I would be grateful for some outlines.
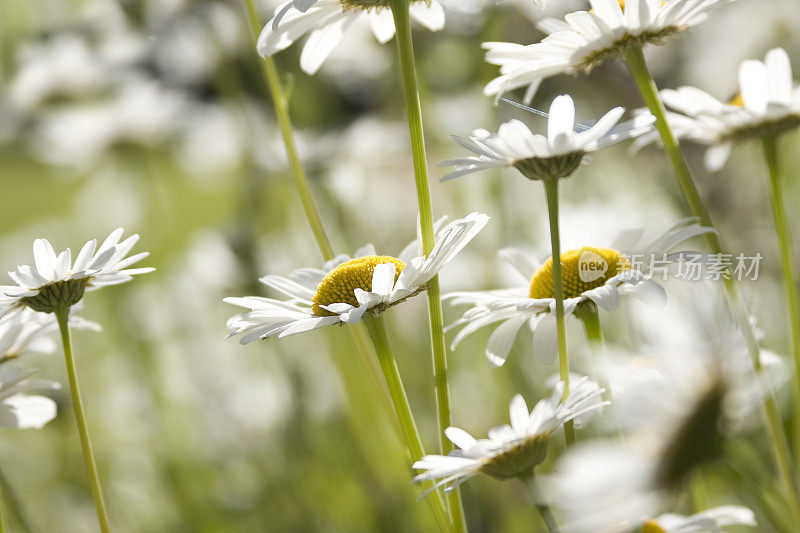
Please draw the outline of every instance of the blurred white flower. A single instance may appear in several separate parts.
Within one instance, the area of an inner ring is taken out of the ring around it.
[[[269,21],[260,34],[257,44],[257,51],[262,57],[271,55],[288,47],[305,34],[311,32],[301,54],[301,69],[310,74],[314,74],[341,40],[350,25],[359,22],[369,22],[373,33],[379,42],[386,43],[394,36],[395,30],[391,11],[386,2],[378,0],[288,0],[276,9],[274,18]],[[416,0],[410,6],[411,17],[432,31],[438,31],[444,27],[445,19],[444,10],[437,0]]]
[[[27,371],[5,376],[0,380],[0,426],[27,429],[31,428],[40,429],[48,422],[55,418],[57,411],[56,403],[51,399],[44,396],[25,394],[32,391],[41,390],[55,390],[60,388],[59,383],[43,380],[33,380],[27,379],[35,372]]]
[[[643,533],[692,533],[705,531],[714,532],[719,532],[723,527],[737,525],[756,527],[757,525],[753,511],[743,506],[726,505],[711,508],[689,516],[680,515],[671,513],[663,514],[654,519],[647,521],[643,526]]]
[[[487,439],[477,440],[460,428],[450,427],[445,430],[445,435],[459,448],[447,456],[429,454],[413,464],[413,468],[426,471],[413,478],[415,482],[439,480],[424,493],[423,497],[440,486],[447,485],[445,491],[450,492],[473,476],[483,473],[500,480],[532,474],[533,468],[544,460],[550,436],[567,422],[583,415],[591,414],[609,403],[602,400],[603,389],[584,377],[573,383],[567,398],[562,400],[564,385],[562,381],[557,382],[550,397],[539,401],[530,412],[522,395],[515,395],[510,402],[509,413],[511,424],[498,426],[489,430]]]
[[[689,347],[683,341],[684,330],[672,330],[669,321],[661,326],[673,332],[674,343],[662,343],[635,357],[619,352],[614,355],[609,373],[610,385],[626,436],[626,444],[602,440],[587,443],[566,454],[556,467],[556,473],[547,480],[551,502],[567,515],[566,527],[579,531],[623,532],[651,520],[662,503],[683,485],[687,476],[701,465],[717,458],[721,453],[724,439],[738,430],[744,416],[758,410],[764,395],[775,390],[788,379],[788,368],[776,354],[763,353],[764,370],[755,376],[743,339],[733,325],[714,317],[694,317],[695,337],[704,340]]]
[[[666,254],[682,241],[714,230],[693,223],[690,218],[677,224],[649,243],[642,241],[642,230],[629,230],[618,236],[611,248],[584,247],[561,253],[565,316],[571,316],[583,306],[593,304],[609,312],[619,305],[620,296],[633,296],[646,301],[662,302],[666,300],[665,290],[651,278],[664,259],[673,262],[681,258],[681,253]],[[451,349],[455,349],[467,336],[486,326],[502,322],[489,339],[485,354],[491,363],[498,366],[504,364],[520,328],[527,323],[533,332],[533,351],[544,364],[551,364],[557,355],[557,335],[554,308],[552,257],[541,264],[524,250],[506,249],[500,253],[530,285],[521,287],[494,291],[456,292],[445,295],[452,305],[466,304],[471,306],[458,321],[447,328],[462,328],[452,341]],[[590,264],[597,264],[597,269],[587,273],[583,268]]]
[[[52,163],[82,168],[88,166],[107,150],[118,144],[129,142],[147,146],[155,146],[163,142],[176,130],[177,120],[186,101],[181,93],[166,89],[158,80],[135,76],[126,81],[117,93],[108,100],[101,99],[45,111],[40,115],[34,136],[34,149],[44,159]]]
[[[0,285],[0,317],[19,310],[26,306],[36,311],[52,313],[59,307],[71,307],[80,301],[85,291],[130,281],[134,275],[151,272],[155,268],[127,268],[150,254],[145,252],[126,257],[140,237],[134,234],[120,243],[124,229],[116,228],[97,249],[96,239],[89,240],[82,248],[73,265],[69,248],[57,255],[47,239],[35,239],[33,246],[35,266],[19,265],[9,275],[17,285]]]
[[[57,331],[57,324],[52,316],[26,308],[14,314],[7,320],[0,322],[0,364],[19,358],[28,353],[53,353],[57,347],[54,338]],[[81,329],[101,330],[100,325],[73,315],[70,318],[70,326]],[[80,307],[80,303],[76,307]]]
[[[787,53],[781,47],[768,51],[764,62],[753,60],[744,61],[739,68],[739,94],[725,104],[702,90],[687,85],[676,90],[662,90],[661,95],[666,105],[677,112],[668,112],[667,118],[677,137],[687,139],[710,146],[706,152],[704,160],[706,168],[711,171],[719,171],[727,161],[735,142],[755,138],[782,133],[800,127],[800,86],[794,86],[791,64]],[[633,144],[636,148],[658,140],[648,133]]]
[[[453,179],[467,174],[493,168],[514,167],[530,179],[562,178],[571,175],[587,154],[609,147],[622,141],[645,133],[651,130],[654,119],[651,115],[643,113],[630,121],[617,124],[625,109],[618,107],[608,112],[598,121],[589,125],[579,125],[579,131],[575,131],[575,105],[570,95],[561,95],[554,99],[550,107],[547,126],[547,135],[533,134],[525,124],[518,120],[512,120],[500,126],[498,133],[494,134],[482,129],[475,130],[468,140],[456,136],[453,140],[478,155],[440,162],[440,166],[454,166],[454,171],[446,175],[443,180]]]
[[[264,339],[274,336],[283,337],[337,324],[358,322],[366,312],[379,313],[425,290],[428,282],[476,236],[488,221],[488,216],[478,213],[472,213],[465,218],[456,220],[438,231],[434,248],[428,257],[419,254],[416,240],[407,246],[397,258],[377,255],[373,247],[369,245],[357,251],[354,258],[342,255],[326,263],[323,269],[306,268],[294,271],[289,278],[278,276],[265,276],[261,282],[289,296],[289,301],[258,297],[224,298],[225,302],[247,308],[252,311],[234,316],[228,321],[229,337],[241,334],[240,344],[246,344],[260,338]]]
[[[708,11],[731,0],[629,0],[625,2],[614,0],[590,0],[593,10],[568,13],[563,20],[545,18],[538,27],[549,35],[539,43],[525,45],[503,42],[488,42],[483,44],[487,51],[486,60],[501,67],[501,75],[486,86],[483,92],[487,95],[498,95],[522,87],[527,87],[525,101],[531,100],[543,79],[559,74],[586,71],[605,61],[621,57],[627,49],[652,43],[660,45],[665,39],[702,22],[707,18]]]

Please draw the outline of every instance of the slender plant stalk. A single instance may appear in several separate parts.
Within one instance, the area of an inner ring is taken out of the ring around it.
[[[326,260],[332,258],[334,255],[319,212],[315,204],[307,178],[296,148],[291,120],[289,113],[289,101],[287,95],[283,89],[275,64],[271,57],[267,56],[263,60],[263,68],[271,96],[276,117],[278,121],[297,191],[307,218],[319,247]],[[252,36],[257,39],[260,29],[259,16],[253,0],[245,0]]]
[[[31,533],[32,529],[20,502],[19,498],[2,470],[0,470],[0,494],[2,502],[5,504],[5,508],[9,511],[9,515],[13,516],[17,523],[24,532]],[[2,524],[2,518],[0,518],[0,533],[3,533]]]
[[[434,246],[434,231],[421,108],[412,37],[410,26],[410,9],[409,0],[392,0],[392,12],[395,26],[399,57],[401,65],[415,173],[415,181],[419,211],[422,248],[425,255],[430,254]],[[436,397],[440,448],[443,455],[448,453],[454,448],[444,434],[444,430],[452,425],[442,307],[438,276],[430,280],[427,292],[435,392]],[[459,491],[455,489],[447,495],[451,518],[456,531],[466,531],[466,523]]]
[[[388,387],[397,417],[412,461],[420,460],[425,454],[422,443],[400,375],[391,345],[385,320],[379,316],[371,316],[364,319],[366,326],[377,352],[378,360]],[[445,531],[450,530],[451,526],[445,503],[438,491],[433,491],[429,500],[441,528]]]
[[[773,134],[763,138],[763,147],[766,160],[769,170],[772,212],[780,251],[784,287],[787,297],[789,313],[789,326],[791,337],[791,354],[795,365],[794,382],[796,387],[795,394],[798,402],[795,416],[800,416],[800,296],[797,284],[797,267],[789,217],[785,205],[786,192],[785,187],[785,177],[781,174],[778,150],[777,139]],[[800,424],[795,424],[796,429],[800,432]],[[800,442],[800,435],[796,434],[795,438]]]
[[[641,48],[633,47],[626,52],[626,61],[647,106],[656,119],[656,128],[660,135],[665,151],[673,165],[676,177],[685,199],[695,217],[705,226],[714,227],[707,210],[701,198],[677,140],[666,118],[666,109],[658,93],[658,89],[647,67]],[[800,517],[800,499],[798,495],[796,481],[794,477],[791,454],[773,393],[769,392],[764,395],[762,404],[763,412],[778,473],[797,524]],[[754,369],[757,373],[761,371],[762,366],[759,346],[736,283],[731,275],[724,278],[724,286],[730,310],[742,333],[748,348]],[[704,234],[705,242],[713,254],[722,254],[724,249],[717,233],[713,232]]]
[[[275,114],[278,121],[287,155],[292,171],[295,185],[317,245],[324,260],[328,261],[334,258],[333,248],[325,231],[323,222],[315,203],[302,163],[297,152],[289,109],[288,96],[283,88],[276,66],[270,57],[264,57],[263,62],[263,74],[270,93]],[[395,421],[392,404],[385,386],[382,382],[367,332],[362,324],[355,324],[350,330],[358,353],[379,396],[384,410],[391,420]],[[246,7],[252,38],[255,43],[260,29],[260,19],[253,0],[245,0]],[[395,425],[395,429],[399,432],[400,428]]]
[[[564,296],[560,247],[558,185],[558,179],[543,179],[545,189],[549,220],[552,257],[553,283],[558,344],[558,359],[561,379],[564,383],[564,389],[561,401],[566,400],[569,394],[569,362],[567,350],[564,305]],[[574,423],[570,420],[564,426],[567,445],[575,443]]]
[[[530,492],[530,498],[540,515],[547,528],[550,533],[560,533],[560,529],[549,505],[547,504],[534,473],[532,471],[530,475],[519,478],[524,487]]]
[[[592,302],[591,307],[587,304],[583,304],[576,310],[575,314],[581,321],[594,358],[596,366],[600,369],[598,379],[600,386],[606,389],[602,399],[609,401],[613,401],[613,395],[606,368],[607,360],[605,352],[605,343],[599,317],[599,313],[596,306]]]
[[[55,312],[61,336],[70,386],[70,392],[81,443],[84,460],[100,527],[102,533],[110,533],[108,518],[99,477],[93,452],[82,401],[80,395],[76,366],[72,351],[69,327],[69,307],[59,307]]]

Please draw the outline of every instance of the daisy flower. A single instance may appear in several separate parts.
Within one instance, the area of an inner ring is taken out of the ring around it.
[[[675,112],[667,112],[667,118],[677,137],[708,145],[704,160],[706,168],[710,171],[718,171],[727,161],[735,142],[784,133],[800,126],[800,87],[794,84],[790,60],[784,49],[776,48],[767,53],[764,61],[748,60],[742,63],[739,70],[739,93],[731,100],[724,102],[697,88],[686,86],[673,90],[662,90],[660,94],[665,104]],[[657,136],[645,135],[634,143],[635,148],[657,141]]]
[[[618,305],[621,296],[633,296],[648,301],[665,301],[666,295],[663,288],[650,278],[672,263],[682,259],[685,253],[667,253],[684,240],[712,231],[687,219],[675,225],[650,242],[642,240],[642,230],[632,230],[622,233],[610,248],[587,246],[565,252],[561,256],[565,316],[571,316],[585,306],[596,306],[606,311],[614,310]],[[552,364],[557,352],[557,340],[552,256],[542,263],[523,250],[505,249],[500,253],[528,283],[529,285],[501,290],[450,293],[444,296],[453,305],[471,305],[462,317],[447,329],[461,328],[450,346],[454,350],[467,336],[488,325],[500,324],[490,336],[485,354],[492,364],[499,366],[504,363],[520,328],[526,323],[534,333],[532,350],[544,364]]]
[[[394,36],[395,30],[390,0],[287,0],[276,9],[274,17],[266,24],[257,41],[257,51],[262,57],[269,56],[288,47],[306,33],[311,33],[302,51],[300,60],[301,68],[309,74],[314,74],[342,39],[349,26],[355,23],[368,22],[376,39],[382,44],[388,42]],[[434,32],[444,28],[445,16],[444,10],[438,0],[411,0],[410,17]]]
[[[643,533],[692,533],[704,531],[719,532],[724,527],[738,525],[756,527],[757,525],[753,511],[743,506],[726,505],[716,507],[688,516],[670,513],[665,514],[644,523],[642,529]]]
[[[744,417],[757,412],[763,397],[778,388],[787,378],[787,369],[778,355],[763,352],[764,371],[757,375],[753,372],[746,346],[738,330],[731,324],[721,327],[700,317],[694,317],[697,331],[675,330],[673,345],[660,344],[635,357],[616,353],[609,375],[620,420],[626,432],[626,444],[604,440],[585,443],[565,455],[556,466],[555,474],[546,480],[549,498],[567,517],[566,526],[578,532],[626,532],[651,520],[662,505],[683,486],[688,475],[702,465],[719,457],[723,451],[724,440],[738,430]],[[667,519],[662,526],[671,524],[673,519]]]
[[[563,20],[545,19],[538,26],[549,35],[540,42],[526,46],[507,42],[488,42],[483,45],[487,50],[486,61],[500,66],[500,76],[489,83],[484,90],[484,94],[497,96],[520,87],[527,87],[525,100],[531,100],[543,79],[559,74],[588,71],[605,61],[622,57],[628,49],[649,44],[662,44],[664,40],[704,21],[710,10],[731,0],[590,0],[593,10],[568,13]]]
[[[55,351],[56,344],[53,338],[57,330],[57,322],[50,316],[25,308],[14,314],[0,324],[0,364],[19,358],[28,353],[51,353]],[[100,331],[101,327],[97,324],[73,315],[69,318],[71,327]]]
[[[489,216],[478,213],[472,213],[462,219],[458,219],[439,230],[434,248],[428,257],[420,255],[416,240],[408,245],[398,257],[377,255],[371,244],[358,250],[353,258],[343,255],[326,263],[322,269],[306,268],[294,271],[288,278],[272,275],[260,279],[262,283],[288,296],[288,300],[257,297],[225,298],[225,302],[249,309],[249,312],[234,316],[228,321],[229,337],[241,334],[240,344],[246,344],[260,338],[283,337],[337,324],[358,322],[366,312],[378,314],[395,305],[426,290],[427,283],[486,225]]]
[[[539,401],[530,412],[522,395],[516,395],[510,402],[509,413],[511,424],[498,426],[488,431],[488,439],[477,440],[460,428],[450,427],[445,431],[446,435],[457,447],[449,456],[429,455],[414,463],[413,468],[426,471],[413,478],[415,482],[438,480],[423,496],[443,485],[447,485],[445,491],[450,492],[469,479],[481,473],[502,480],[531,474],[533,468],[544,460],[550,436],[567,422],[586,414],[594,412],[609,403],[600,399],[604,390],[584,377],[573,382],[568,397],[562,401],[565,383],[558,381],[550,397]]]
[[[151,272],[155,268],[127,268],[149,255],[145,252],[126,257],[139,238],[136,234],[120,242],[124,229],[116,228],[98,248],[96,240],[89,241],[81,249],[73,264],[69,248],[56,255],[52,244],[46,239],[35,239],[33,246],[35,266],[21,265],[9,275],[17,285],[0,285],[0,311],[0,317],[27,307],[39,312],[52,313],[62,307],[67,309],[79,302],[86,290],[93,290],[108,285],[120,284],[131,280],[134,275]]]
[[[440,162],[440,166],[451,166],[455,169],[443,178],[444,181],[487,169],[513,167],[532,180],[569,177],[588,154],[650,131],[654,120],[651,115],[643,113],[630,121],[618,124],[625,110],[621,107],[614,108],[590,126],[583,126],[583,131],[575,131],[575,105],[570,95],[561,95],[554,99],[550,107],[547,126],[547,135],[535,134],[519,120],[512,120],[500,126],[496,134],[483,129],[476,129],[468,139],[453,137],[456,142],[477,155]]]
[[[27,379],[35,372],[27,371],[5,376],[0,380],[0,426],[22,429],[34,428],[39,430],[48,422],[55,418],[57,411],[56,403],[51,399],[44,396],[26,394],[30,392],[40,390],[56,390],[60,388],[59,383],[43,380],[33,380]]]

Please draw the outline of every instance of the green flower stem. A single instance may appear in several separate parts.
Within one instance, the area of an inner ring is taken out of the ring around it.
[[[0,494],[2,502],[21,529],[26,533],[31,533],[32,529],[24,511],[21,501],[6,477],[4,473],[0,469]],[[0,533],[3,533],[2,524],[2,520],[0,517]]]
[[[69,308],[59,307],[55,312],[61,336],[70,386],[70,392],[81,443],[84,460],[100,527],[102,533],[110,532],[108,517],[103,496],[99,477],[93,453],[79,388],[75,362],[72,351],[69,328]]]
[[[600,371],[598,378],[599,384],[606,390],[602,398],[607,401],[613,401],[613,394],[606,369],[605,343],[599,317],[599,311],[594,303],[583,304],[576,310],[575,314],[580,320],[583,326],[592,351],[595,362]]]
[[[567,350],[566,337],[563,282],[560,255],[559,211],[558,188],[558,178],[543,180],[545,189],[549,220],[553,271],[553,281],[558,343],[558,359],[561,379],[564,383],[564,388],[562,400],[566,400],[569,394],[569,363]],[[567,445],[575,443],[574,423],[570,420],[564,426]]]
[[[425,255],[430,254],[434,246],[434,236],[433,219],[425,147],[421,107],[410,23],[409,0],[392,0],[392,9],[403,79],[414,165],[422,247]],[[441,452],[447,455],[453,448],[443,431],[452,424],[446,354],[440,286],[438,276],[430,280],[427,292],[435,390],[439,428],[439,440]],[[466,523],[459,491],[455,489],[447,495],[452,521],[456,531],[466,531]]]
[[[411,460],[415,461],[421,459],[425,454],[422,443],[400,375],[391,345],[385,320],[379,316],[369,316],[364,318],[364,322],[376,349],[378,360],[386,382]],[[429,499],[438,522],[443,531],[447,531],[451,529],[450,521],[445,503],[438,491],[433,491]]]
[[[532,504],[533,503],[550,533],[560,533],[560,529],[550,507],[547,503],[533,471],[530,475],[519,478],[522,483],[530,492]]]
[[[658,90],[646,64],[641,47],[632,47],[626,53],[625,58],[642,96],[650,111],[656,117],[656,126],[667,154],[674,168],[677,179],[686,201],[692,212],[704,226],[713,227],[710,217],[700,196],[677,140],[667,120],[665,107],[658,94]],[[800,516],[800,500],[798,496],[789,447],[773,394],[767,393],[763,400],[763,411],[779,476],[794,514]],[[732,277],[724,277],[724,284],[730,309],[745,339],[755,371],[759,372],[762,367],[758,342],[755,336],[736,284]],[[722,253],[723,249],[718,233],[704,233],[707,245],[713,254]]]
[[[280,78],[274,62],[269,56],[263,59],[263,73],[270,92],[275,114],[280,127],[286,151],[292,170],[296,188],[319,249],[324,260],[328,261],[334,258],[335,254],[314,201],[309,184],[296,148],[289,108],[288,96],[282,86]],[[392,404],[387,391],[380,377],[380,371],[376,366],[374,354],[365,328],[360,323],[350,329],[357,350],[379,397],[385,412],[394,421]],[[248,18],[253,41],[257,40],[260,29],[260,19],[253,0],[245,0]],[[395,429],[399,432],[400,428],[395,425]]]
[[[775,227],[779,245],[783,275],[784,288],[787,296],[789,313],[789,326],[791,334],[791,354],[795,365],[794,380],[796,386],[795,397],[798,403],[795,412],[796,416],[800,416],[800,301],[797,282],[797,268],[789,218],[785,207],[785,179],[780,170],[777,139],[773,134],[763,138],[763,148],[770,175],[771,204]],[[796,435],[797,443],[800,447],[800,435]],[[800,424],[795,424],[796,429],[800,432]]]
[[[271,57],[265,57],[262,64],[266,80],[272,99],[274,109],[280,129],[299,197],[315,238],[318,246],[326,260],[335,257],[318,210],[315,204],[307,178],[296,148],[291,119],[289,113],[289,99],[283,88],[274,62]],[[252,36],[255,42],[259,34],[261,27],[258,13],[253,0],[245,0]]]

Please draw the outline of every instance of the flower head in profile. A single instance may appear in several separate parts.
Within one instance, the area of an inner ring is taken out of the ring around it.
[[[653,44],[662,44],[664,40],[704,21],[710,10],[731,0],[590,0],[592,7],[591,11],[579,11],[567,14],[563,20],[545,19],[538,26],[549,35],[540,42],[528,46],[505,42],[485,42],[487,62],[500,66],[500,76],[489,83],[484,90],[485,95],[499,95],[518,88],[527,87],[525,99],[530,102],[543,79],[554,75],[587,71],[605,61],[622,57],[629,48]]]
[[[781,358],[768,352],[762,352],[763,371],[755,375],[744,340],[734,325],[713,317],[690,314],[682,319],[692,323],[687,327],[674,328],[669,319],[659,321],[664,333],[674,341],[649,347],[640,355],[633,356],[620,351],[613,354],[608,374],[621,424],[626,433],[626,444],[603,439],[585,443],[565,455],[556,466],[555,474],[547,480],[549,498],[567,517],[566,525],[577,532],[626,532],[636,525],[650,525],[649,531],[684,531],[676,525],[704,517],[689,517],[683,522],[671,515],[653,520],[660,508],[684,486],[688,477],[700,467],[719,458],[724,452],[724,441],[742,429],[744,418],[758,412],[764,395],[773,393],[787,378],[787,369]]]
[[[756,527],[755,515],[752,510],[746,507],[733,505],[724,505],[705,510],[689,516],[670,513],[663,514],[653,519],[646,521],[642,526],[643,533],[691,533],[703,531],[716,532],[721,531],[723,527],[738,525]]]
[[[800,86],[796,86],[793,81],[791,64],[787,53],[780,47],[767,52],[764,62],[753,60],[744,61],[739,68],[739,91],[733,99],[724,102],[697,88],[686,86],[674,90],[666,89],[660,93],[666,105],[673,110],[666,115],[676,136],[709,146],[705,156],[705,167],[711,171],[718,171],[726,163],[735,142],[785,133],[800,126]],[[638,138],[634,146],[638,147],[658,140],[650,134]]]
[[[514,167],[526,177],[534,180],[568,178],[577,168],[588,154],[650,131],[654,118],[647,114],[641,114],[631,121],[618,123],[624,112],[624,108],[619,107],[611,110],[591,126],[583,126],[583,131],[575,131],[575,105],[570,95],[560,95],[551,103],[547,127],[547,135],[535,134],[520,120],[512,120],[501,125],[497,133],[491,133],[482,129],[475,130],[468,139],[454,137],[455,141],[477,155],[440,162],[440,166],[451,166],[455,169],[442,179],[447,180],[488,169]]]
[[[127,268],[149,255],[145,252],[127,256],[140,237],[136,234],[120,242],[124,229],[116,228],[99,247],[94,239],[84,244],[73,264],[69,248],[57,255],[47,239],[35,239],[33,246],[35,266],[21,265],[9,275],[17,285],[0,286],[0,317],[27,307],[39,312],[52,313],[61,308],[68,309],[80,301],[85,291],[130,281],[134,275],[151,272],[153,268]]]
[[[249,312],[234,316],[228,321],[229,337],[243,333],[239,343],[246,344],[260,338],[283,337],[331,325],[358,322],[366,312],[378,314],[427,289],[428,282],[476,236],[488,221],[488,216],[478,213],[472,213],[445,226],[438,231],[434,248],[427,257],[420,254],[416,240],[408,245],[398,257],[376,254],[374,247],[369,245],[357,251],[354,257],[339,256],[325,264],[323,269],[307,268],[294,271],[288,278],[277,276],[266,276],[259,281],[290,298],[286,300],[257,297],[237,297],[225,298],[225,302],[249,309]]]
[[[56,403],[49,397],[27,394],[32,391],[55,390],[60,388],[59,384],[52,381],[27,379],[35,372],[30,371],[9,373],[0,378],[0,426],[22,429],[34,428],[39,430],[48,422],[55,418],[57,411]]]
[[[679,252],[669,253],[678,244],[693,237],[712,231],[687,219],[675,225],[650,242],[643,240],[641,230],[624,231],[610,248],[587,246],[565,252],[561,256],[565,315],[570,316],[588,306],[610,311],[617,307],[621,296],[633,296],[646,301],[665,301],[666,295],[663,288],[650,278],[689,254]],[[453,350],[469,335],[486,326],[500,324],[489,338],[485,354],[492,364],[499,366],[504,363],[520,328],[527,323],[533,332],[533,351],[542,362],[548,364],[553,362],[557,353],[557,342],[552,257],[541,263],[523,250],[507,249],[500,253],[529,284],[524,286],[501,290],[449,293],[445,297],[453,305],[470,305],[469,309],[450,328],[460,328],[451,345]],[[701,258],[701,254],[692,253],[691,256]]]
[[[342,39],[349,26],[355,23],[368,22],[377,40],[381,43],[386,43],[394,36],[395,30],[390,0],[287,0],[276,9],[274,18],[267,23],[258,38],[257,51],[262,57],[268,56],[287,48],[306,33],[311,33],[302,51],[300,62],[302,70],[310,74],[314,74]],[[445,18],[444,9],[437,0],[411,0],[410,17],[434,32],[444,28]]]
[[[610,402],[603,401],[601,395],[605,391],[584,377],[572,383],[568,397],[562,401],[565,383],[558,381],[550,398],[540,400],[530,412],[522,395],[513,396],[509,407],[510,423],[489,429],[488,438],[477,440],[460,428],[450,427],[445,431],[446,436],[459,448],[447,456],[429,455],[414,463],[413,468],[426,471],[413,478],[416,482],[438,480],[423,496],[443,485],[447,485],[445,492],[451,491],[467,480],[481,473],[502,480],[531,474],[533,468],[545,459],[548,442],[552,434],[567,422],[583,415],[591,414]]]

